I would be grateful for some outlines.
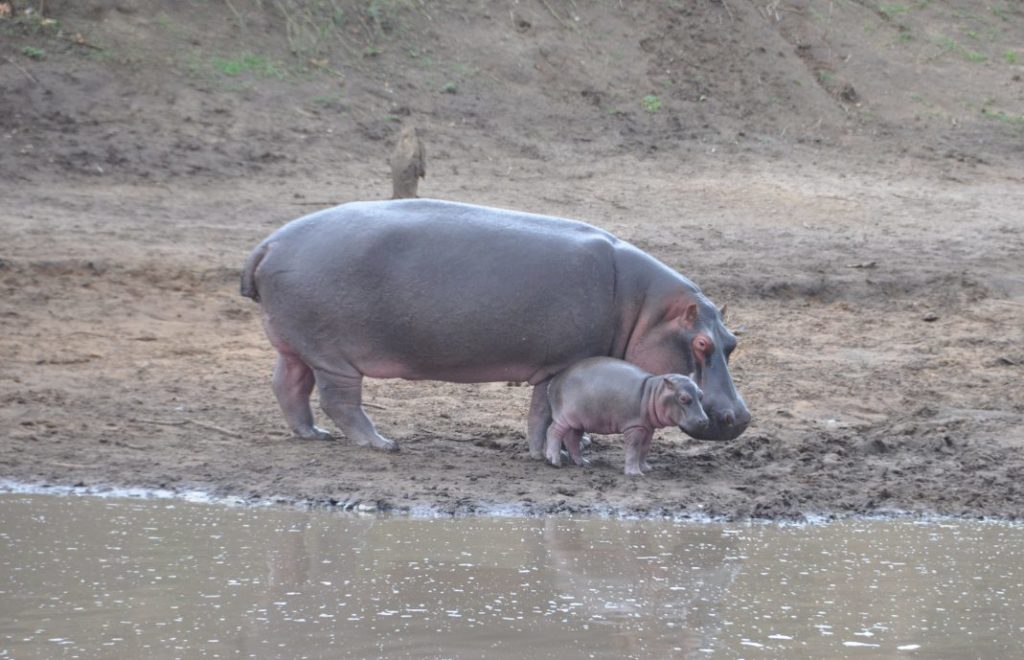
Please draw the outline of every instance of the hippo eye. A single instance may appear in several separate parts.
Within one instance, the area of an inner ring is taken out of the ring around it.
[[[684,405],[689,405],[692,401],[691,397],[687,394],[681,394],[679,398],[681,403]]]
[[[709,339],[703,335],[698,335],[694,340],[694,346],[695,350],[701,353],[708,353],[712,350],[712,345]]]

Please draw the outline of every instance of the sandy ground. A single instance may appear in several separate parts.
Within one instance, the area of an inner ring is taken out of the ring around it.
[[[370,416],[403,450],[390,455],[335,442],[299,442],[285,428],[268,383],[275,355],[262,334],[256,305],[238,295],[238,271],[249,249],[280,224],[331,203],[388,196],[387,151],[400,121],[370,121],[373,71],[349,70],[350,112],[336,121],[306,109],[274,124],[270,114],[292,103],[278,80],[240,91],[186,78],[164,78],[155,93],[142,71],[129,69],[138,93],[125,91],[114,64],[104,60],[72,66],[55,54],[45,62],[13,58],[31,36],[18,31],[1,70],[5,106],[0,188],[0,479],[42,485],[154,488],[397,511],[668,514],[771,518],[902,511],[1019,518],[1024,512],[1024,195],[1019,131],[1005,121],[946,130],[947,116],[896,132],[897,123],[852,123],[830,77],[814,102],[822,105],[819,137],[786,133],[791,110],[778,108],[774,124],[759,114],[757,137],[737,138],[738,116],[675,134],[668,112],[619,116],[595,109],[591,137],[570,120],[594,95],[576,94],[566,117],[554,114],[565,101],[550,70],[534,67],[549,102],[532,118],[489,123],[484,97],[439,93],[429,110],[422,94],[397,119],[420,116],[428,126],[428,175],[422,195],[585,219],[634,243],[696,281],[717,304],[728,303],[728,323],[741,337],[731,370],[755,417],[746,433],[730,443],[700,442],[670,430],[656,435],[648,477],[626,478],[619,438],[597,437],[588,467],[555,469],[528,458],[525,443],[526,386],[369,381]],[[111,11],[69,16],[111,50],[120,21],[144,21],[137,13]],[[527,21],[500,28],[555,43],[559,24],[538,4]],[[732,5],[752,39],[763,11]],[[736,26],[717,4],[713,18],[732,35]],[[800,31],[782,21],[768,43]],[[484,34],[491,18],[479,7],[472,18]],[[666,29],[696,34],[686,17]],[[787,59],[802,67],[818,46]],[[1013,73],[991,68],[993,88]],[[601,83],[612,87],[630,72],[619,71]],[[603,14],[580,21],[597,27],[609,21]],[[639,46],[662,60],[664,46]],[[489,78],[515,74],[497,67]]]

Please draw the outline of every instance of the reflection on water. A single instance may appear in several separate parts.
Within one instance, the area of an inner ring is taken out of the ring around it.
[[[375,519],[276,509],[233,508],[171,501],[109,500],[84,497],[0,495],[0,657],[30,658],[227,657],[661,658],[684,657],[1024,657],[1024,528],[1005,524],[859,521],[816,526],[733,525],[583,519]]]

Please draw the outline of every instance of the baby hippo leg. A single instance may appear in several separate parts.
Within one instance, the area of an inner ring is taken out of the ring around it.
[[[557,467],[561,466],[563,439],[568,440],[568,436],[574,431],[568,425],[556,419],[551,422],[547,429],[546,435],[545,456],[551,465]]]
[[[581,452],[580,441],[583,431],[579,429],[574,429],[561,422],[553,421],[548,428],[546,440],[545,455],[550,464],[557,467],[561,467],[562,453],[562,447],[565,446],[566,451],[575,464],[579,466],[583,465],[587,462],[582,456]]]
[[[647,434],[646,439],[640,449],[640,468],[642,472],[647,472],[652,469],[647,460],[653,437],[653,433]]]
[[[582,443],[582,438],[585,437],[582,430],[576,429],[571,429],[563,435],[563,443],[569,456],[577,466],[587,465],[588,461],[582,457],[581,449]]]
[[[624,431],[625,449],[625,474],[631,476],[641,476],[643,473],[641,467],[641,458],[644,445],[650,442],[652,432],[641,427],[633,427]]]

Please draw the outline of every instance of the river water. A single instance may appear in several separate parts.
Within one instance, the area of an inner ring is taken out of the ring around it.
[[[379,518],[269,507],[258,508],[157,500],[10,494],[0,496],[0,658],[72,658],[378,658],[781,658],[1020,658],[1024,657],[1024,526],[990,522],[932,522],[863,520],[811,525],[731,524],[571,518]]]

